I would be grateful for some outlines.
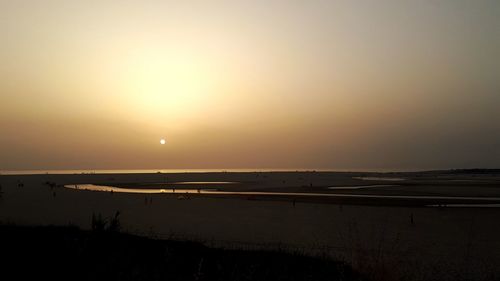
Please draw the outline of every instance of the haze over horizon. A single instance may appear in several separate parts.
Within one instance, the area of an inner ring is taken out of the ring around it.
[[[430,1],[153,1],[68,1],[2,0],[0,7],[0,170],[67,169],[221,169],[239,168],[396,169],[499,168],[500,162],[500,1]]]

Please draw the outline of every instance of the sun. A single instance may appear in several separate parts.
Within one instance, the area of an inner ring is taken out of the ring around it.
[[[166,140],[164,139],[160,139],[160,144],[162,145],[166,144]]]

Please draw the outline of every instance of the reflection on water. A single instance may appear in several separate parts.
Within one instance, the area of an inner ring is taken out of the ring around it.
[[[239,182],[220,181],[187,181],[185,182],[173,182],[170,184],[185,185],[201,185],[222,184],[239,184]]]
[[[403,181],[407,179],[402,178],[384,177],[352,177],[355,179],[365,180],[374,181]]]
[[[166,189],[148,189],[126,188],[122,188],[110,186],[97,185],[89,184],[83,184],[79,185],[65,185],[66,188],[81,190],[97,191],[106,192],[129,193],[151,194],[172,193],[200,193],[212,192],[216,189],[206,189],[202,190],[190,189],[178,189],[174,188]]]
[[[399,185],[365,185],[363,186],[337,186],[329,187],[326,189],[335,190],[354,190],[367,188],[380,187],[388,187],[401,186]]]
[[[151,189],[120,188],[111,186],[105,186],[89,184],[83,184],[79,185],[65,185],[66,188],[79,190],[83,190],[107,192],[128,193],[157,194],[195,194],[218,195],[239,195],[264,196],[311,197],[340,198],[350,198],[395,199],[448,200],[475,201],[498,201],[500,204],[500,197],[474,197],[452,196],[424,196],[402,195],[384,195],[362,194],[349,194],[327,193],[308,193],[286,192],[269,192],[247,191],[242,192],[232,191],[220,191],[216,189],[181,189],[173,188]]]

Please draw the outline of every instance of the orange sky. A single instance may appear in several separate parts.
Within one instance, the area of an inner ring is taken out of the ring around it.
[[[110,169],[211,168],[421,169],[471,167],[497,167],[500,163],[500,113],[500,4],[495,1],[170,1],[48,1],[6,0],[0,3],[0,169]],[[159,145],[160,138],[167,138],[167,145]]]

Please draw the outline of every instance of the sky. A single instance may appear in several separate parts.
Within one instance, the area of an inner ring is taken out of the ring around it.
[[[0,0],[0,170],[68,169],[275,169],[404,170],[463,168],[500,168],[500,2],[459,0],[297,1],[258,0],[250,1],[110,1]]]

